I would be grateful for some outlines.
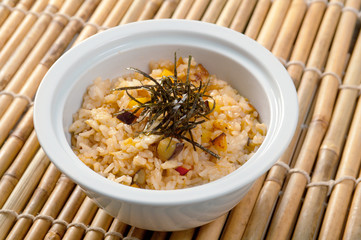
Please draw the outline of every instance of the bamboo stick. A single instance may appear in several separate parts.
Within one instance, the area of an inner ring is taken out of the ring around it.
[[[125,235],[128,228],[128,225],[124,223],[117,219],[113,219],[113,221],[110,227],[109,232],[116,232],[122,234],[123,237]],[[109,235],[105,237],[105,240],[122,240],[122,238],[120,238],[114,235]]]
[[[300,135],[297,146],[296,147],[294,151],[293,156],[289,165],[291,169],[292,168],[295,168],[296,163],[297,165],[297,160],[300,154],[303,144],[305,144],[305,142],[306,136],[310,127],[313,115],[315,111],[315,106],[317,101],[313,101],[311,105],[310,109],[308,113],[305,121],[303,125],[302,123]],[[314,99],[318,99],[320,94],[320,91],[322,91],[318,88],[315,95]],[[287,178],[282,191],[283,192],[285,191],[285,187],[287,187],[289,178]],[[284,195],[283,193],[281,197],[285,196]]]
[[[161,6],[160,7],[157,13],[155,14],[154,19],[158,19],[171,18],[171,17],[175,10],[179,2],[179,0],[165,0]]]
[[[263,184],[266,174],[264,174],[256,181],[250,190],[244,198],[237,204],[235,208],[232,209],[227,220],[223,233],[221,237],[222,240],[237,240],[241,239],[252,211],[258,195]]]
[[[82,189],[78,186],[76,186],[68,200],[65,205],[62,209],[57,219],[63,221],[67,222],[71,222],[82,203],[86,196]],[[67,228],[68,227],[60,223],[54,223],[44,238],[44,239],[49,240],[58,240],[62,239],[63,236]]]
[[[34,191],[44,172],[49,164],[49,160],[43,151],[39,150],[31,163],[5,203],[3,209],[19,212],[22,210]],[[10,214],[0,214],[0,239],[4,239],[16,219],[16,217]]]
[[[29,32],[24,40],[13,54],[11,59],[8,62],[9,65],[20,65],[23,60],[30,51],[34,46],[47,26],[51,19],[48,15],[42,15],[31,30]],[[12,79],[11,82],[8,75],[10,72],[4,67],[0,72],[0,86],[1,84],[1,76],[5,76],[5,82],[10,81],[5,90],[11,92],[18,92],[22,86],[29,72],[29,71],[33,70],[32,64],[33,64],[31,56],[28,63],[23,65],[18,71]],[[0,117],[2,116],[12,101],[12,97],[8,95],[0,95]],[[45,11],[52,12],[58,9],[51,4],[49,4]],[[60,7],[64,0],[54,0],[54,6],[58,6]],[[0,61],[7,60],[6,58],[0,58]],[[37,54],[37,52],[33,51],[33,56]],[[19,63],[16,62],[19,61]]]
[[[66,48],[80,28],[82,24],[77,20],[72,20],[66,27],[62,33],[57,39],[30,76],[26,83],[23,85],[21,90],[19,94],[31,98],[35,95],[38,85],[39,87],[40,82],[48,70],[51,66],[60,56],[64,52]],[[23,98],[16,98],[11,104],[3,116],[0,120],[0,144],[4,141],[14,124],[14,120],[18,119],[21,115],[27,105],[27,100]],[[94,1],[86,1],[80,8],[75,17],[85,18],[86,19],[92,12],[100,0]]]
[[[168,238],[169,232],[153,232],[152,236],[150,240],[167,240]]]
[[[16,7],[17,7],[17,9],[13,11],[3,24],[0,29],[0,34],[1,38],[0,39],[0,50],[6,42],[16,29],[25,16],[25,11],[29,9],[34,2],[34,0],[21,0]]]
[[[59,180],[58,184],[41,210],[40,215],[49,216],[55,218],[61,210],[74,187],[75,184],[68,178],[63,175]],[[40,219],[36,219],[26,235],[25,239],[29,240],[30,238],[35,240],[41,238],[42,240],[51,226],[52,222],[46,219],[38,218]],[[60,175],[60,171],[56,170],[58,175]],[[52,163],[51,166],[55,167]]]
[[[354,182],[349,180],[345,180],[335,186],[329,200],[325,215],[320,232],[319,239],[340,239],[344,224],[346,221],[346,216],[351,199],[354,187]],[[361,145],[361,98],[359,98],[357,109],[355,113],[346,143],[345,148],[337,174],[336,181],[345,177],[357,177],[357,171],[360,167],[361,157],[360,153]]]
[[[143,11],[139,17],[138,20],[139,21],[145,20],[152,19],[160,7],[162,3],[165,0],[151,0],[147,2]]]
[[[130,231],[128,233],[127,238],[134,239],[143,239],[145,238],[147,234],[147,230],[142,229],[134,227],[131,227]]]
[[[83,202],[78,211],[72,222],[75,225],[68,228],[63,238],[63,240],[71,240],[80,239],[82,238],[85,231],[84,228],[80,227],[82,225],[87,225],[90,223],[98,208],[95,204],[90,198],[86,197]],[[80,224],[80,226],[79,226],[76,224]]]
[[[172,16],[173,19],[181,19],[185,18],[194,1],[195,0],[181,0],[174,12]]]
[[[225,0],[214,0],[210,2],[208,7],[206,11],[201,20],[205,22],[215,23],[219,16],[223,8],[227,1]]]
[[[188,13],[187,12],[186,19],[193,20],[200,20],[203,14],[209,3],[209,0],[197,0],[199,1],[195,1]]]
[[[227,213],[223,215],[210,223],[207,224],[200,227],[197,235],[196,240],[210,240],[215,239],[213,240],[218,240],[228,216],[228,213]]]
[[[33,118],[32,120],[33,112],[31,108],[24,116],[9,137],[0,150],[0,177],[2,176],[14,159],[17,154],[20,150],[33,130]]]
[[[2,49],[0,53],[0,67],[2,67],[12,54],[19,45],[34,24],[38,18],[35,14],[27,14],[24,20],[7,41],[5,45],[5,41],[1,40],[0,41],[1,42],[0,49]],[[31,9],[32,12],[37,13],[43,11],[45,7],[48,2],[48,0],[45,0],[41,1],[36,1],[32,8]]]
[[[180,231],[176,231],[172,232],[170,237],[169,240],[190,240],[192,239],[195,232],[195,229],[193,228],[191,229],[189,229]]]
[[[337,79],[331,75],[326,75],[322,80],[317,99],[315,109],[309,129],[305,141],[302,146],[300,154],[294,167],[301,170],[305,173],[309,174],[313,166],[317,153],[319,147],[326,131],[331,115],[334,102],[335,101],[339,83]],[[296,215],[300,205],[302,196],[307,183],[305,176],[299,173],[291,175],[281,200],[273,217],[270,229],[268,233],[268,239],[284,239],[288,236],[297,217]],[[333,72],[338,75],[342,75],[344,63],[346,60],[347,53],[351,40],[356,20],[355,14],[344,12],[339,23],[334,42],[331,49],[326,67],[326,72]],[[350,7],[353,5],[346,5]]]
[[[132,4],[127,11],[124,16],[120,23],[120,24],[124,24],[132,22],[137,21],[137,20],[141,14],[142,10],[143,12],[144,7],[146,4],[146,0],[134,0]]]
[[[17,184],[19,180],[25,171],[33,157],[38,150],[39,146],[39,143],[36,137],[35,131],[33,131],[12,164],[2,177],[0,183],[0,207],[2,207],[13,190]]]
[[[351,119],[357,96],[357,91],[350,89],[340,89],[329,128],[323,141],[319,151],[315,169],[312,178],[312,183],[323,181],[327,181],[331,179],[335,173],[338,164],[339,156],[345,140],[344,138]],[[327,196],[327,186],[316,186],[308,188],[307,192],[296,226],[294,234],[294,239],[303,239],[306,237],[311,237],[315,235],[319,224],[318,220],[323,215],[323,203]],[[360,78],[361,70],[358,63],[361,61],[361,34],[359,36],[349,64],[343,84],[360,85]]]
[[[60,176],[60,173],[53,164],[50,164],[47,169],[38,186],[35,190],[25,209],[21,212],[27,214],[35,215],[39,212],[48,198],[51,192],[54,188],[56,183]],[[9,239],[18,240],[22,240],[32,223],[32,219],[24,218],[20,218],[13,227],[7,237]]]
[[[230,24],[237,10],[237,9],[241,2],[241,0],[230,0],[229,2],[228,0],[218,19],[216,22],[216,24],[221,26],[228,27]]]
[[[274,1],[266,18],[264,22],[260,32],[257,38],[257,42],[258,42],[262,45],[268,49],[272,49],[272,47],[280,29],[290,4],[290,0],[284,0],[282,1]],[[295,32],[297,31],[293,31],[291,32]]]
[[[276,165],[270,170],[264,185],[259,196],[244,235],[244,239],[261,238],[263,232],[259,229],[265,229],[267,226],[269,218],[274,207],[284,180],[286,176],[286,171],[283,167]],[[302,78],[301,84],[298,90],[299,114],[298,123],[293,137],[288,147],[281,157],[278,161],[289,164],[301,131],[301,127],[310,108],[311,104],[319,82],[319,74],[313,71],[306,71]],[[327,53],[337,25],[338,17],[341,12],[340,8],[336,6],[330,6],[327,11],[323,20],[311,53],[307,66],[312,68],[321,69],[325,62]]]
[[[272,48],[272,53],[276,56],[281,58],[287,60],[289,56],[296,37],[301,24],[305,13],[307,9],[307,3],[303,0],[293,0],[286,15],[283,23],[273,47]]]
[[[57,36],[57,32],[59,32],[62,28],[62,24],[57,23],[53,21],[49,26],[42,37],[38,40],[50,21],[52,17],[43,15],[35,25],[38,29],[31,30],[28,34],[26,39],[31,41],[23,41],[22,43],[11,56],[9,60],[5,62],[1,70],[0,75],[0,90],[4,89],[6,85],[10,82],[17,70],[20,72],[23,79],[30,74],[34,67],[38,63]],[[67,8],[62,8],[64,13],[68,14],[68,12],[74,10],[67,3]],[[49,11],[54,13],[58,9],[55,7],[51,7],[54,5],[48,5],[47,9],[49,9]],[[53,3],[57,4],[54,6],[61,6],[64,0],[61,0]],[[19,69],[20,65],[22,67]]]
[[[257,1],[255,0],[243,0],[240,5],[240,6],[237,11],[231,24],[230,27],[232,29],[239,32],[243,32],[247,24],[256,5]]]
[[[251,18],[247,26],[245,33],[245,35],[253,39],[256,39],[258,35],[264,21],[267,15],[269,9],[271,5],[271,1],[267,0],[259,0],[255,8]]]
[[[91,227],[95,227],[104,229],[106,231],[110,226],[113,219],[111,216],[102,209],[98,209],[98,210],[91,224]],[[104,237],[103,233],[96,231],[88,231],[85,236],[84,239],[84,240],[103,239]]]
[[[360,239],[361,237],[361,228],[360,224],[361,220],[361,184],[359,183],[358,183],[354,192],[352,201],[351,205],[349,209],[349,213],[347,219],[343,235],[343,239],[346,240]],[[358,105],[357,116],[360,116],[360,109],[359,111],[361,104],[361,98],[359,98]],[[361,179],[361,171],[358,176],[358,179]]]
[[[0,6],[0,27],[6,19],[10,13],[9,9],[5,8],[7,7]],[[8,6],[13,7],[17,4],[18,0],[4,0],[3,3]]]
[[[327,5],[323,2],[318,2],[316,1],[311,3],[304,18],[302,26],[298,34],[296,42],[290,58],[290,62],[295,62],[306,63],[308,57],[310,52],[320,24]],[[304,69],[300,64],[292,64],[287,67],[288,72],[293,80],[296,88],[298,88]]]
[[[98,32],[98,30],[94,25],[98,25],[98,26],[102,25],[105,19],[108,15],[114,6],[116,2],[116,0],[103,0],[105,1],[100,1],[100,2],[96,9],[90,18],[87,23],[91,23],[92,25],[85,25],[85,26],[80,33],[73,44],[73,46],[77,45],[79,43],[83,40],[93,35]]]
[[[118,25],[121,19],[122,19],[129,7],[132,2],[131,0],[124,0],[122,1],[117,1],[117,2],[110,13],[106,20],[105,20],[103,25],[106,27],[113,27]]]

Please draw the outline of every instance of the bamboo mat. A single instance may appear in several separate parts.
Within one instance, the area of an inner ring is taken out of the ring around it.
[[[360,0],[335,1],[317,0],[161,0],[1,0],[0,5],[0,221],[0,239],[194,239],[201,240],[224,239],[361,239],[361,175],[360,171],[361,153],[361,67]],[[234,29],[254,39],[271,51],[282,62],[292,78],[297,89],[300,108],[298,127],[288,149],[268,173],[258,179],[248,194],[233,210],[213,222],[199,228],[176,232],[153,232],[129,226],[111,217],[99,208],[71,181],[60,173],[50,162],[40,147],[33,129],[33,98],[39,84],[49,68],[68,48],[96,33],[115,26],[152,18],[183,18],[209,22]]]

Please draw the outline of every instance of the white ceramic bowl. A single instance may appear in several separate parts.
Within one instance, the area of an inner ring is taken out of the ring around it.
[[[212,24],[197,21],[177,20],[149,20],[113,28],[91,37],[65,53],[50,69],[43,80],[36,95],[34,119],[36,131],[41,145],[53,163],[65,174],[82,187],[95,202],[113,216],[128,224],[141,228],[153,230],[172,231],[196,227],[215,219],[234,207],[248,191],[254,181],[268,170],[281,155],[287,146],[294,132],[298,117],[297,95],[293,83],[285,69],[271,53],[253,40],[235,31]],[[173,59],[175,51],[178,57],[192,55],[198,62],[203,64],[210,72],[227,81],[243,95],[249,98],[260,114],[261,120],[267,124],[268,132],[263,144],[252,158],[236,171],[216,181],[192,188],[176,190],[149,190],[134,188],[115,183],[97,174],[80,161],[71,149],[68,129],[72,121],[72,115],[80,108],[84,92],[96,77],[113,78],[126,72],[125,68],[131,66],[147,71],[149,60]]]

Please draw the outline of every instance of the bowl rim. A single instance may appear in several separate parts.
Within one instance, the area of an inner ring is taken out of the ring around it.
[[[34,125],[39,141],[45,152],[53,163],[67,176],[86,190],[115,199],[136,204],[156,206],[175,206],[181,204],[191,204],[197,202],[201,202],[223,196],[239,190],[243,187],[250,184],[271,168],[287,147],[297,126],[298,114],[297,94],[293,82],[285,68],[273,54],[254,40],[240,33],[228,28],[209,23],[193,20],[159,19],[161,20],[149,20],[131,23],[109,29],[88,38],[62,55],[48,71],[38,89],[34,103]],[[64,147],[60,142],[51,122],[50,105],[51,92],[48,91],[49,87],[62,79],[57,78],[57,72],[72,65],[72,56],[89,53],[94,45],[103,45],[116,37],[127,36],[136,33],[150,33],[155,30],[160,31],[165,31],[169,30],[200,34],[232,44],[237,45],[242,49],[242,43],[247,43],[247,52],[253,51],[262,54],[262,59],[259,59],[265,69],[277,77],[279,91],[283,94],[282,99],[283,114],[289,116],[289,120],[282,119],[273,140],[277,142],[277,150],[271,149],[270,143],[264,147],[262,154],[258,152],[252,157],[268,157],[271,152],[273,158],[258,168],[250,166],[256,172],[249,178],[239,178],[242,172],[238,169],[224,177],[206,184],[183,189],[169,190],[152,190],[135,188],[116,183],[103,177],[87,167],[78,159],[74,166],[84,165],[88,170],[81,166],[82,172],[71,166],[65,166],[61,159],[69,157],[73,159],[75,155],[70,157],[64,148],[71,148],[68,144]],[[289,128],[289,132],[281,131]]]

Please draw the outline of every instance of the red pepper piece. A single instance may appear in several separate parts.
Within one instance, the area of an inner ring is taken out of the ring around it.
[[[181,166],[178,167],[174,169],[178,172],[179,172],[180,175],[183,176],[190,170],[188,169],[187,169]]]

